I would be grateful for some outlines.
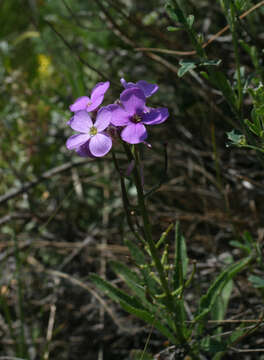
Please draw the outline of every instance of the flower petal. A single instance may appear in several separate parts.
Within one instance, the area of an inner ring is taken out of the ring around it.
[[[105,92],[107,91],[110,85],[110,82],[108,81],[106,82],[101,82],[96,85],[93,89],[91,93],[91,100],[93,101],[99,97],[99,98],[104,97]]]
[[[147,137],[147,133],[146,129],[144,125],[139,123],[137,124],[133,124],[133,123],[125,127],[121,133],[121,138],[125,141],[131,144],[135,144],[143,142]]]
[[[72,117],[71,118],[67,123],[67,125],[71,126],[71,122],[73,121],[74,116]]]
[[[136,84],[144,93],[145,97],[149,97],[155,93],[158,89],[159,88],[158,85],[149,83],[147,81],[143,80],[139,80]]]
[[[94,158],[96,157],[92,155],[89,148],[89,142],[91,141],[87,141],[86,143],[82,145],[78,148],[76,150],[77,154],[82,157],[87,157]]]
[[[153,109],[146,113],[142,116],[142,122],[147,125],[153,125],[160,124],[166,121],[169,115],[168,109],[166,108],[160,108],[156,109]]]
[[[123,78],[121,78],[120,81],[122,85],[125,89],[131,88],[137,86],[135,83],[131,82],[125,82],[127,81]]]
[[[127,83],[125,79],[123,78],[121,78],[120,81],[122,85],[126,90],[127,87]]]
[[[90,136],[89,134],[75,134],[77,135],[73,135],[67,140],[66,145],[66,146],[69,150],[76,149],[82,145],[89,140]]]
[[[86,111],[84,110],[82,110],[75,113],[75,114],[69,122],[70,127],[74,130],[83,133],[88,133],[90,129],[93,125],[93,123],[90,117]]]
[[[123,91],[120,96],[120,99],[124,107],[125,111],[131,115],[131,116],[138,113],[142,113],[144,109],[145,105],[145,101],[146,99],[144,94],[142,90],[137,87],[132,87]]]
[[[136,83],[130,82],[125,82],[127,81],[123,78],[121,78],[120,81],[123,87],[126,89],[134,87],[136,87],[140,88],[143,92],[145,96],[145,97],[149,97],[155,93],[158,89],[159,88],[158,85],[150,83],[144,80],[140,80]]]
[[[97,157],[101,157],[107,154],[110,150],[112,146],[112,142],[111,138],[107,135],[103,133],[98,133],[90,139],[89,146],[89,147],[91,154]]]
[[[86,108],[87,113],[88,112],[91,112],[97,109],[102,102],[103,102],[104,96],[104,95],[100,96],[99,98],[99,96],[93,99]]]
[[[70,104],[70,109],[72,112],[76,112],[81,110],[85,110],[90,101],[91,101],[89,97],[85,96],[81,96],[83,97],[79,97],[71,106]]]
[[[100,109],[97,114],[96,120],[94,124],[94,125],[97,129],[98,132],[100,132],[106,129],[110,123],[111,119],[111,111],[105,107],[104,107]]]
[[[112,104],[107,106],[111,113],[111,124],[113,124],[115,126],[124,126],[130,123],[130,115],[120,106],[116,104]]]

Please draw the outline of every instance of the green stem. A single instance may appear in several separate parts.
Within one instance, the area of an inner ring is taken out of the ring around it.
[[[237,72],[237,86],[238,94],[237,109],[241,122],[242,120],[242,108],[243,94],[243,90],[241,76],[240,61],[239,50],[237,33],[236,26],[236,18],[234,4],[230,3],[230,11],[231,9],[230,16],[231,14],[230,21],[230,28],[232,36],[232,40],[234,48],[235,60]]]
[[[166,295],[167,300],[167,304],[169,308],[172,313],[174,312],[174,308],[173,299],[170,292],[169,287],[163,267],[160,260],[158,251],[152,237],[152,232],[147,209],[146,208],[144,196],[139,169],[140,163],[138,151],[139,150],[135,149],[135,157],[136,165],[133,171],[134,179],[137,191],[137,195],[138,203],[141,213],[143,221],[144,232],[145,238],[148,244],[151,255],[153,259],[158,272],[162,287]]]
[[[177,305],[171,293],[164,268],[161,262],[156,244],[154,242],[152,235],[151,224],[149,220],[148,212],[146,207],[144,194],[140,175],[139,171],[140,167],[140,160],[139,153],[137,148],[135,148],[135,155],[136,165],[133,172],[135,184],[136,185],[138,202],[139,208],[140,208],[143,221],[145,239],[148,244],[150,252],[156,268],[158,272],[161,285],[166,296],[166,301],[169,312],[173,315],[176,332],[176,335],[180,344],[184,347],[189,354],[192,355],[193,360],[199,359],[198,358],[184,336],[181,325],[178,321]]]
[[[178,2],[178,0],[173,0],[173,2],[174,10],[178,17],[180,22],[182,23],[184,27],[188,34],[193,46],[195,49],[197,53],[200,58],[205,59],[207,58],[205,51],[202,46],[198,39],[197,35],[193,28],[189,26],[186,15],[185,14],[181,6]]]
[[[153,239],[151,225],[147,209],[145,202],[145,198],[140,174],[140,159],[138,150],[135,146],[134,151],[134,157],[128,145],[123,143],[124,148],[129,161],[135,160],[136,164],[133,170],[133,175],[135,184],[137,191],[137,196],[139,209],[140,209],[143,222],[144,234],[146,243],[148,244],[150,253],[153,260],[158,273],[160,282],[165,295],[166,303],[168,310],[172,315],[174,319],[175,328],[177,337],[179,342],[186,350],[192,357],[193,360],[199,359],[191,347],[183,334],[182,327],[179,323],[177,319],[178,315],[177,310],[177,305],[171,293],[164,269],[162,264],[160,260],[158,249]]]

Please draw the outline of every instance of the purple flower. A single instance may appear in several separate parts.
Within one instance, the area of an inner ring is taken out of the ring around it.
[[[147,137],[147,133],[145,125],[154,125],[162,123],[168,118],[169,114],[167,108],[150,109],[149,108],[147,112],[145,104],[146,98],[144,92],[139,88],[134,86],[129,88],[121,93],[120,100],[122,106],[115,104],[108,106],[108,109],[111,110],[112,116],[111,123],[116,126],[125,126],[121,133],[121,138],[126,142],[131,144],[135,144],[143,142]]]
[[[84,110],[78,111],[71,119],[68,124],[72,129],[78,131],[80,134],[73,135],[67,140],[66,145],[69,150],[75,149],[80,156],[101,157],[107,154],[110,150],[112,146],[112,141],[110,136],[104,131],[110,123],[111,117],[111,112],[105,108],[101,108],[98,112],[95,122],[92,121],[88,113]]]
[[[158,85],[149,83],[148,82],[144,80],[140,80],[136,83],[129,82],[127,83],[124,78],[121,78],[121,83],[125,89],[136,87],[140,88],[143,92],[145,96],[145,97],[149,97],[155,93],[158,89],[159,88]]]
[[[85,110],[89,112],[96,110],[98,107],[103,101],[105,92],[107,91],[110,85],[109,81],[105,82],[101,82],[96,85],[93,89],[91,93],[91,97],[90,98],[87,96],[83,96],[79,98],[71,105],[70,104],[70,109],[72,112],[76,112],[81,110]]]

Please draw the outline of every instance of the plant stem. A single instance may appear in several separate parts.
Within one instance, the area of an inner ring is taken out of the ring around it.
[[[167,300],[167,304],[171,312],[174,312],[174,308],[173,299],[170,292],[169,287],[163,267],[160,260],[157,248],[152,237],[152,232],[147,209],[146,208],[143,189],[142,187],[140,174],[139,169],[140,163],[138,151],[136,148],[135,153],[135,157],[136,165],[133,171],[134,179],[137,191],[137,195],[138,203],[141,213],[143,221],[145,239],[147,242],[153,259],[158,272],[162,287],[166,295]]]
[[[238,40],[236,28],[236,18],[234,4],[230,3],[230,28],[232,36],[232,40],[234,48],[235,59],[237,72],[237,86],[238,94],[237,109],[241,122],[242,120],[242,111],[243,91],[241,76],[240,61],[239,53]]]
[[[182,329],[182,325],[178,323],[177,315],[177,305],[171,293],[164,269],[159,256],[158,249],[153,239],[152,235],[151,224],[149,220],[149,217],[145,202],[145,198],[140,175],[139,171],[140,167],[140,159],[138,150],[136,147],[135,151],[135,155],[136,165],[133,172],[135,184],[136,185],[138,202],[139,208],[140,208],[143,221],[144,229],[144,233],[146,241],[149,247],[150,252],[156,268],[158,272],[161,285],[166,296],[166,301],[169,312],[173,315],[176,331],[176,335],[179,342],[192,357],[193,360],[199,359],[196,355],[184,336]]]

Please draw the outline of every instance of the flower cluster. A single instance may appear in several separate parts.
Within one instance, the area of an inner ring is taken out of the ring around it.
[[[101,107],[99,106],[103,103],[104,96],[110,85],[109,81],[98,83],[91,92],[91,97],[83,96],[79,98],[70,106],[70,110],[74,113],[68,124],[74,130],[79,134],[72,135],[67,141],[66,145],[68,149],[76,151],[80,156],[101,157],[107,154],[110,150],[112,146],[112,139],[113,133],[117,133],[122,140],[130,144],[136,144],[144,142],[147,137],[146,125],[154,125],[162,123],[169,117],[168,108],[151,108],[146,106],[146,99],[152,95],[158,90],[158,86],[141,80],[136,83],[128,82],[121,78],[121,83],[125,90],[120,94],[120,98],[116,103]],[[112,131],[114,127],[117,131]]]

